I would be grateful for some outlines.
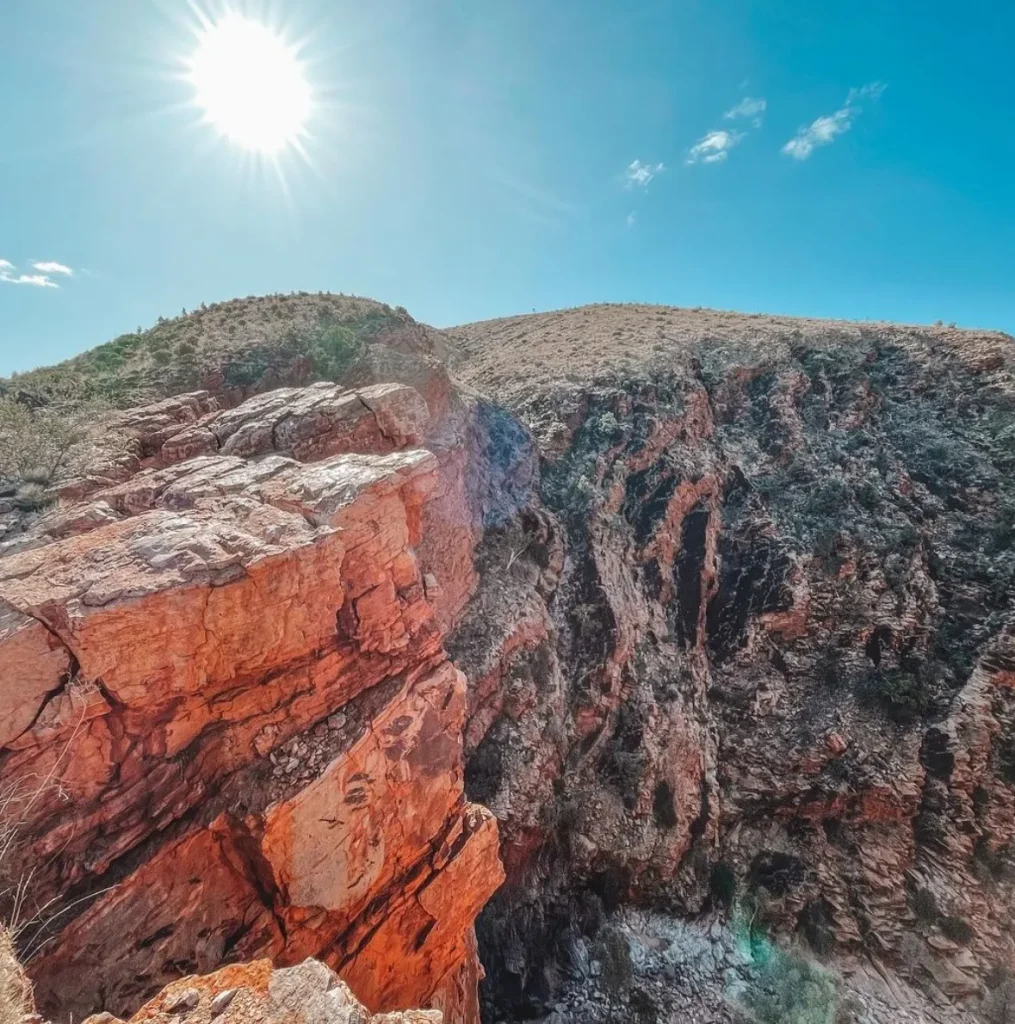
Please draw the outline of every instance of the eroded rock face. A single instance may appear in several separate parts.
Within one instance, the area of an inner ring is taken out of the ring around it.
[[[476,1021],[479,970],[471,923],[501,879],[496,821],[462,794],[466,680],[444,654],[442,617],[461,599],[462,580],[441,589],[446,563],[474,538],[459,458],[431,427],[427,405],[416,391],[402,384],[345,391],[333,384],[267,394],[221,413],[198,395],[134,414],[145,468],[94,491],[80,507],[67,500],[0,562],[0,676],[3,777],[18,781],[21,824],[17,862],[34,866],[32,898],[64,908],[32,969],[41,1010],[57,1016],[107,1010],[124,1016],[181,973],[211,971],[224,962],[267,957],[282,965],[315,956],[338,970],[373,1011],[439,1007],[448,1021]]]
[[[450,648],[472,682],[467,789],[500,819],[509,882],[480,920],[491,1016],[520,1019],[552,1010],[576,936],[625,903],[690,914],[745,898],[766,926],[826,954],[853,950],[884,958],[925,987],[939,1005],[975,1005],[1015,962],[1011,845],[1014,840],[1010,629],[1015,601],[1011,525],[1015,499],[1011,439],[1015,414],[1015,357],[1010,338],[950,331],[824,324],[622,307],[581,310],[463,329],[458,370],[475,386],[495,389],[532,428],[541,456],[540,496],[523,514],[488,532],[478,555],[481,587]],[[617,322],[610,339],[596,323],[600,317]]]

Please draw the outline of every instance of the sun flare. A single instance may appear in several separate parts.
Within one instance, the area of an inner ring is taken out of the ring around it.
[[[311,110],[311,91],[295,48],[264,25],[235,13],[229,13],[213,24],[207,24],[200,33],[198,47],[188,64],[188,78],[196,92],[196,101],[209,121],[225,136],[246,149],[270,155],[299,142]]]

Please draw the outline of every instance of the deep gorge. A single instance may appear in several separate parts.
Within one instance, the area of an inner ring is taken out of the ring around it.
[[[57,506],[30,513],[7,511],[0,559],[1,770],[4,777],[60,780],[32,800],[19,854],[37,868],[38,899],[66,907],[30,966],[42,1011],[130,1015],[165,983],[267,955],[283,966],[314,956],[335,969],[372,1013],[434,1006],[449,1021],[734,1019],[776,985],[759,949],[791,949],[803,964],[827,965],[840,1018],[858,1021],[991,1018],[1015,962],[1011,914],[1015,833],[1015,381],[1010,338],[946,330],[664,312],[651,307],[594,307],[451,330],[446,336],[399,324],[380,331],[337,384],[301,379],[303,364],[274,368],[240,392],[208,386],[121,414],[136,444],[116,464],[98,465],[67,485]],[[624,341],[599,342],[598,321],[614,318]],[[795,967],[820,996],[825,967]]]

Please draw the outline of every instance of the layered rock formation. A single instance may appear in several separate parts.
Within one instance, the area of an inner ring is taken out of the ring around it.
[[[444,654],[440,615],[454,608],[463,580],[441,580],[472,532],[457,455],[419,446],[432,418],[420,393],[400,384],[353,390],[322,384],[301,391],[277,391],[225,412],[207,395],[186,397],[131,416],[138,430],[137,463],[98,469],[65,493],[89,495],[82,503],[66,499],[0,562],[3,775],[18,786],[19,865],[33,865],[32,899],[61,908],[32,967],[42,1011],[80,1016],[97,1008],[124,1015],[180,973],[210,970],[226,961],[266,956],[284,965],[314,954],[337,969],[372,1010],[441,1007],[449,1021],[475,1021],[477,966],[472,920],[501,880],[496,823],[488,811],[464,800],[462,746],[467,683]]]
[[[572,966],[575,939],[623,902],[649,905],[685,915],[728,904],[750,905],[753,919],[824,954],[853,951],[887,960],[925,987],[940,1006],[973,1005],[1015,965],[1012,925],[1013,842],[1011,628],[1015,597],[1015,447],[1015,354],[1010,337],[956,331],[787,321],[632,307],[591,308],[460,329],[458,374],[500,397],[530,428],[542,460],[540,495],[525,512],[483,540],[481,588],[450,648],[474,684],[468,729],[468,792],[500,819],[510,883],[484,914],[481,941],[490,971],[490,1014],[522,1017],[546,1011]]]

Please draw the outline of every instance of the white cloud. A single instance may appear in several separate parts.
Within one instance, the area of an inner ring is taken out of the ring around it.
[[[34,275],[22,274],[15,276],[7,271],[6,269],[0,268],[0,282],[5,283],[28,285],[37,287],[54,288],[59,288],[58,284],[50,279],[48,275],[40,274]]]
[[[59,289],[59,284],[53,279],[52,275],[62,275],[68,277],[74,276],[74,270],[69,266],[53,261],[31,261],[31,267],[39,273],[17,273],[15,264],[5,259],[0,259],[0,283],[23,285],[33,287]]]
[[[745,97],[723,115],[725,119],[734,120],[741,118],[751,118],[754,127],[761,127],[762,119],[767,107],[767,101],[763,98]]]
[[[633,227],[636,223],[637,219],[637,215],[635,211],[630,211],[626,218],[626,223],[629,228]]]
[[[636,158],[628,167],[625,172],[628,188],[637,187],[645,188],[653,178],[664,171],[664,164],[660,162],[655,164],[645,164]]]
[[[856,109],[848,106],[840,109],[831,115],[819,117],[808,126],[800,129],[795,137],[784,145],[781,152],[798,160],[804,160],[810,157],[815,148],[832,143],[839,135],[849,130],[856,115]]]
[[[708,163],[717,163],[726,160],[729,152],[733,148],[745,137],[743,132],[720,130],[714,130],[709,132],[691,147],[686,163],[692,165],[699,162]]]
[[[60,274],[68,276],[73,276],[74,271],[69,267],[60,263],[52,261],[38,261],[32,263],[32,267],[36,270],[44,274]]]
[[[787,142],[782,148],[782,153],[797,160],[807,160],[816,148],[832,143],[835,139],[849,130],[856,119],[862,111],[860,100],[878,100],[887,86],[880,82],[873,82],[858,88],[850,89],[845,104],[832,114],[819,117],[809,125],[800,128],[795,137]]]

